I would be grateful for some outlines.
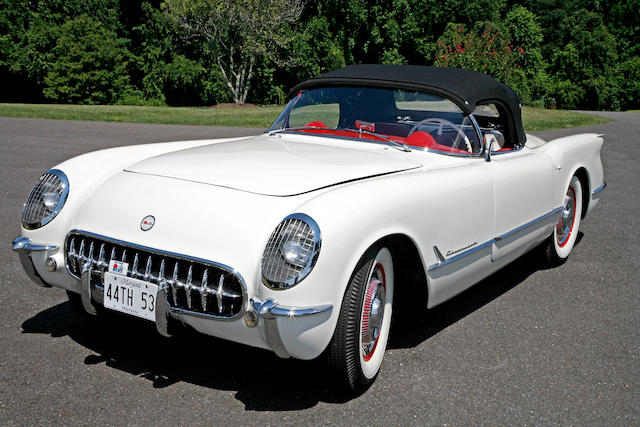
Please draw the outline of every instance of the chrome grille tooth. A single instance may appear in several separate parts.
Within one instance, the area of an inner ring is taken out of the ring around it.
[[[203,274],[201,286],[200,290],[201,302],[202,308],[205,313],[207,309],[207,295],[208,275],[208,271],[209,270],[205,269]]]
[[[132,273],[131,276],[135,278],[138,274],[138,269],[139,257],[138,252],[136,252],[134,257],[133,264],[131,269]]]
[[[191,309],[192,305],[191,294],[192,287],[192,283],[193,267],[191,263],[189,266],[186,283],[184,287],[186,296],[187,304],[188,308]]]
[[[94,242],[92,241],[89,248],[88,261],[89,262],[92,264],[93,264],[94,246]]]
[[[178,276],[178,261],[176,260],[174,267],[171,286],[172,294],[174,305],[178,306],[177,298]]]
[[[75,247],[75,238],[72,238],[70,242],[69,255],[69,256],[74,257],[76,256]]]
[[[120,261],[125,262],[126,262],[126,253],[127,253],[126,249],[124,249],[122,255],[122,260]]]
[[[85,239],[82,239],[80,244],[79,253],[79,258],[82,259],[84,258],[85,244]]]
[[[219,279],[218,286],[216,291],[216,295],[218,306],[218,313],[222,315],[222,300],[224,289],[223,290],[224,280],[224,274],[221,274]]]
[[[102,266],[106,265],[105,258],[105,245],[103,242],[100,246],[98,258],[98,266],[100,267],[104,267]]]
[[[109,260],[111,263],[111,260],[115,260],[116,258],[116,250],[115,246],[114,246],[111,251],[110,260]]]
[[[164,273],[165,275],[165,260],[166,259],[162,258],[160,266],[158,278],[158,282],[161,282],[165,280]]]
[[[152,255],[148,256],[146,265],[145,269],[144,278],[145,281],[149,281],[149,279],[151,275],[152,261],[152,257],[150,256]]]
[[[78,272],[81,272],[83,267],[84,261],[85,240],[83,237],[80,241],[80,245],[79,250],[76,257],[76,268]]]

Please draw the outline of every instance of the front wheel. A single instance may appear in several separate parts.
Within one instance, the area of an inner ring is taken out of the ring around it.
[[[562,213],[554,230],[545,245],[545,254],[547,262],[553,266],[562,264],[568,257],[576,241],[582,214],[582,187],[579,179],[574,175],[569,185],[564,201]]]
[[[375,379],[380,369],[386,348],[391,322],[394,288],[394,274],[391,252],[385,247],[367,251],[354,271],[346,290],[336,328],[329,349],[329,364],[354,392],[364,391]]]

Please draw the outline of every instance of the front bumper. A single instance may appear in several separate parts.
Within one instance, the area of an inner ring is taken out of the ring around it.
[[[599,200],[602,194],[602,189],[603,191],[606,187],[606,183],[604,180],[603,182],[600,186],[593,190],[592,195],[592,199],[595,200]]]
[[[23,237],[18,237],[12,241],[12,250],[18,253],[20,261],[25,271],[30,279],[40,286],[45,287],[51,287],[51,285],[47,284],[38,273],[35,268],[32,257],[32,252],[41,252],[56,251],[59,247],[55,245],[46,245],[33,244],[30,239]]]
[[[169,304],[170,285],[167,280],[159,282],[156,297],[158,302],[155,314],[155,322],[158,333],[164,336],[172,336],[171,325],[172,319],[189,325],[203,333],[254,346],[270,349],[282,358],[297,357],[309,358],[309,354],[319,354],[323,349],[309,351],[308,347],[303,353],[295,350],[298,346],[297,339],[307,329],[311,329],[324,324],[331,314],[333,306],[329,304],[303,308],[279,305],[274,299],[268,298],[262,301],[256,296],[248,300],[242,312],[242,319],[230,322],[174,307]],[[58,245],[36,244],[26,237],[17,237],[12,244],[12,249],[17,252],[24,270],[32,281],[43,287],[51,287],[38,272],[34,264],[33,255],[39,255],[58,252]],[[95,304],[100,303],[103,290],[92,283],[92,262],[83,263],[79,281],[69,273],[69,277],[75,284],[68,289],[79,291],[84,309],[90,314],[97,314]],[[247,329],[256,330],[258,334],[247,333]],[[44,257],[38,256],[39,261]]]
[[[274,299],[268,299],[263,302],[253,298],[250,303],[260,319],[262,319],[264,324],[265,338],[270,347],[279,357],[288,358],[289,354],[285,345],[284,345],[278,323],[278,318],[298,319],[331,312],[333,308],[332,304],[313,307],[299,308],[280,306]]]

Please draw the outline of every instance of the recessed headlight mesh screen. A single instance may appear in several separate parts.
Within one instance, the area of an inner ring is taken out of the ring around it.
[[[64,194],[66,187],[61,178],[56,174],[48,172],[41,176],[32,189],[28,197],[22,212],[22,218],[23,224],[29,228],[36,228],[46,223],[52,219],[61,201],[64,202]],[[46,197],[47,203],[44,202]]]
[[[318,243],[319,238],[314,231],[311,226],[304,221],[296,218],[290,218],[284,220],[274,231],[270,237],[265,249],[262,260],[262,275],[271,287],[278,288],[286,288],[292,286],[303,279],[315,262],[319,248]],[[304,258],[308,260],[304,266],[299,263],[290,263],[285,259],[283,247],[286,243],[299,245],[300,249],[308,255]]]

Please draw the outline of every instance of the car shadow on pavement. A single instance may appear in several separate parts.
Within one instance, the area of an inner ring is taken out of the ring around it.
[[[542,250],[538,247],[515,260],[500,270],[453,298],[429,310],[398,310],[394,309],[394,317],[388,345],[388,350],[403,348],[413,348],[422,343],[437,333],[498,298],[521,283],[537,271],[553,268],[544,261]],[[584,233],[579,232],[576,238],[575,247],[579,245]]]
[[[69,303],[65,302],[47,309],[22,323],[23,333],[36,334],[48,334],[54,337],[67,336],[92,352],[81,361],[88,365],[104,364],[108,367],[149,380],[155,388],[169,387],[178,382],[185,382],[212,389],[235,391],[235,398],[242,402],[247,410],[264,411],[279,411],[305,409],[315,406],[319,401],[341,403],[348,401],[350,397],[336,393],[328,376],[329,372],[322,360],[304,361],[293,359],[280,359],[271,352],[203,335],[191,330],[181,329],[177,337],[165,338],[158,335],[154,325],[143,320],[108,312],[95,319],[88,319],[75,313]]]
[[[67,301],[40,312],[22,324],[23,333],[48,334],[54,337],[67,336],[93,353],[84,358],[85,365],[101,364],[149,380],[155,388],[169,387],[178,382],[186,382],[213,389],[235,391],[235,398],[242,402],[247,410],[264,411],[280,411],[305,409],[315,406],[318,402],[343,403],[355,397],[336,392],[335,382],[322,357],[312,361],[279,358],[269,351],[250,347],[203,335],[186,329],[173,338],[164,338],[157,334],[154,325],[143,320],[108,312],[96,318],[86,318],[75,313]],[[388,350],[417,347],[434,335],[517,286],[532,274],[544,267],[537,252],[531,252],[518,259],[503,269],[447,302],[433,309],[395,317]]]

